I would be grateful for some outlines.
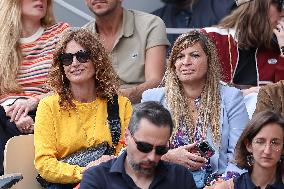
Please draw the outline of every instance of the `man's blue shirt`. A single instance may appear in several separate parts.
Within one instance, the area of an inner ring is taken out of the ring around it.
[[[131,177],[125,172],[124,164],[127,153],[125,152],[119,156],[119,157],[94,167],[90,168],[85,172],[82,180],[80,186],[81,189],[138,189]],[[189,170],[184,167],[180,165],[174,164],[167,162],[161,160],[156,168],[155,175],[153,180],[148,189],[171,189],[175,188],[184,189],[196,189],[195,183],[193,179],[192,175]]]

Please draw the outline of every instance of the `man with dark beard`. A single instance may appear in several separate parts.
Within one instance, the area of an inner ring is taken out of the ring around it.
[[[229,14],[231,10],[235,7],[235,0],[160,0],[165,3],[165,6],[153,12],[153,14],[158,16],[163,19],[165,23],[167,28],[199,28],[208,27],[216,24],[224,17]],[[178,35],[170,34],[169,33],[168,38],[172,46],[174,41]]]
[[[185,167],[161,160],[162,156],[167,153],[169,146],[169,141],[173,128],[173,124],[171,116],[168,110],[158,103],[150,101],[139,104],[135,107],[127,130],[125,135],[126,151],[122,153],[119,157],[86,170],[83,177],[80,188],[85,189],[127,189],[133,188],[152,189],[156,188],[161,189],[171,189],[177,187],[180,189],[197,189],[191,173]]]

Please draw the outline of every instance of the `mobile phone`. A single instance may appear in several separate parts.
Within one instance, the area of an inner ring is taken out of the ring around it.
[[[213,156],[215,152],[215,151],[210,145],[207,141],[203,141],[199,143],[196,146],[202,157],[205,157],[207,159]]]

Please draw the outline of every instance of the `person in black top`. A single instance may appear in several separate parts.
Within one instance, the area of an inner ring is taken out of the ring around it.
[[[82,181],[80,185],[80,189],[128,189],[132,188],[155,189],[153,188],[171,189],[177,187],[180,189],[197,189],[192,175],[189,170],[182,166],[163,161],[161,159],[162,155],[167,153],[169,146],[168,142],[173,129],[173,123],[170,113],[161,105],[155,102],[150,101],[139,104],[135,107],[127,130],[125,135],[126,151],[124,152],[117,158],[89,169],[84,173]]]
[[[270,111],[264,111],[256,114],[248,124],[238,141],[235,153],[235,160],[238,166],[248,170],[248,172],[244,173],[239,177],[233,180],[234,189],[283,189],[284,185],[282,179],[282,169],[283,163],[280,156],[284,154],[283,146],[284,134],[284,120],[280,114]],[[216,189],[225,189],[232,188],[232,181],[220,182],[211,188]]]
[[[248,89],[243,94],[248,94],[254,92],[258,92],[259,86],[277,82],[284,79],[284,0],[236,0],[238,7],[232,11],[229,15],[222,19],[217,26],[205,28],[202,29],[215,43],[218,53],[222,69],[222,80],[235,86],[240,89]]]

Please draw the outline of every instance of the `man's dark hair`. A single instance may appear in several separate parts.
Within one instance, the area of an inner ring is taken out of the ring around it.
[[[161,126],[165,126],[170,128],[170,134],[172,134],[173,128],[173,123],[170,112],[160,104],[156,102],[152,101],[147,101],[149,102],[144,102],[139,104],[135,106],[129,123],[128,130],[129,130],[131,135],[132,135],[137,131],[140,120],[143,118],[147,119],[149,121],[159,127]]]

